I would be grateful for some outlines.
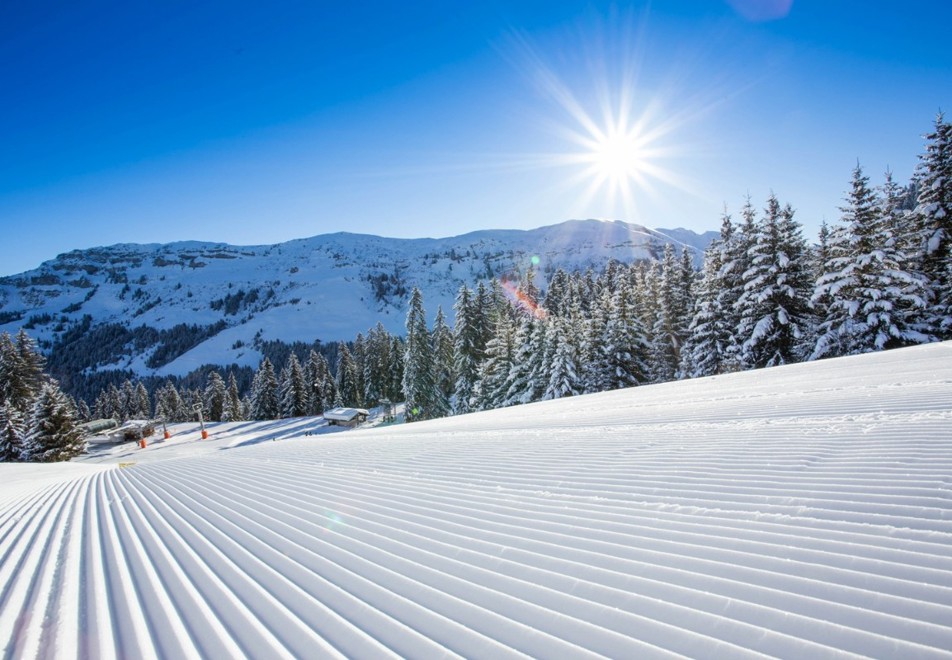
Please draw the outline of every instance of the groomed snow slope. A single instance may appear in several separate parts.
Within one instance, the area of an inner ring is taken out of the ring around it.
[[[438,657],[443,655],[637,658],[680,655],[705,658],[870,656],[886,658],[952,657],[952,343],[610,393],[418,424],[291,439],[109,470],[43,488],[0,510],[0,634],[5,656],[166,657]]]

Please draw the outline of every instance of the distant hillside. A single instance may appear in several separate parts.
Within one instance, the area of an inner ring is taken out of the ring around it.
[[[260,341],[347,341],[381,321],[390,332],[402,334],[408,295],[414,286],[422,290],[431,317],[440,305],[451,318],[453,302],[460,285],[494,277],[517,276],[536,261],[542,286],[555,269],[600,269],[612,258],[626,263],[660,256],[667,242],[693,250],[697,260],[716,233],[697,234],[687,230],[654,230],[628,223],[585,220],[567,222],[531,230],[489,230],[443,239],[396,239],[346,233],[337,233],[264,246],[234,246],[222,243],[122,244],[65,253],[29,272],[0,279],[0,331],[14,332],[23,326],[47,348],[66,337],[75,347],[74,363],[83,371],[126,369],[140,375],[183,375],[204,364],[257,366],[262,354],[256,349]]]

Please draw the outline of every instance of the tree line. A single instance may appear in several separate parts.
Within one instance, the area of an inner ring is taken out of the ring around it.
[[[837,226],[821,226],[818,245],[807,244],[792,207],[771,194],[759,215],[748,197],[737,224],[725,210],[719,237],[706,249],[702,271],[696,272],[686,248],[678,257],[669,243],[660,262],[609,263],[602,274],[555,272],[543,297],[534,285],[531,267],[518,284],[496,282],[471,292],[465,285],[457,296],[455,328],[451,334],[438,323],[427,331],[421,293],[413,291],[408,314],[404,382],[408,421],[633,386],[875,351],[952,338],[952,129],[939,114],[911,184],[900,187],[887,170],[882,186],[874,187],[857,163]]]

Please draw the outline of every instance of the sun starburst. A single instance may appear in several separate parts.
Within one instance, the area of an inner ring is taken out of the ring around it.
[[[574,212],[590,217],[613,217],[636,221],[641,219],[640,207],[649,201],[656,206],[673,190],[692,195],[693,184],[672,167],[673,161],[689,151],[681,142],[680,130],[709,109],[711,104],[699,101],[691,103],[682,95],[678,95],[678,109],[673,109],[672,90],[663,84],[648,85],[639,75],[643,54],[640,46],[645,41],[642,29],[625,29],[610,47],[612,52],[580,53],[588,60],[574,70],[551,66],[529,38],[520,35],[514,39],[520,65],[554,110],[545,120],[556,140],[566,146],[564,150],[536,156],[535,162],[540,165],[563,168],[568,174],[560,185],[561,192],[577,191]],[[595,43],[610,42],[608,38],[594,38]]]

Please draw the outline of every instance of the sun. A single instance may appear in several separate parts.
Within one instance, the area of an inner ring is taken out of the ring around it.
[[[646,164],[638,136],[633,132],[611,131],[593,140],[591,155],[591,164],[595,174],[616,184],[624,182],[637,176],[643,171]]]
[[[558,47],[550,53],[546,44],[541,45],[524,33],[513,33],[508,43],[509,57],[524,73],[533,94],[541,101],[535,121],[545,135],[541,152],[520,155],[514,166],[561,169],[564,174],[544,181],[552,195],[562,200],[569,214],[581,217],[623,219],[635,222],[648,221],[647,212],[673,205],[684,196],[697,195],[698,183],[691,178],[690,160],[706,149],[698,140],[698,122],[728,96],[726,89],[701,85],[683,86],[690,70],[675,62],[666,67],[649,67],[646,53],[650,43],[646,15],[621,14],[588,30],[583,25],[579,47],[567,48],[572,39],[558,41]]]

